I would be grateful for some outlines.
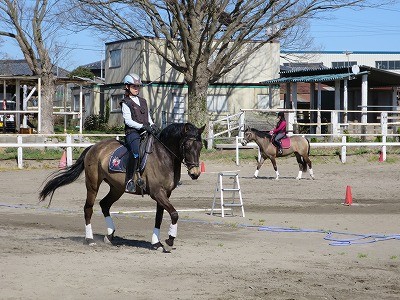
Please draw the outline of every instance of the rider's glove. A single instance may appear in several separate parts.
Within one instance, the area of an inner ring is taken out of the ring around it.
[[[142,128],[148,133],[152,133],[152,129],[149,124],[144,124]]]
[[[151,127],[152,132],[155,136],[156,135],[160,132],[160,130],[156,124],[152,124]]]

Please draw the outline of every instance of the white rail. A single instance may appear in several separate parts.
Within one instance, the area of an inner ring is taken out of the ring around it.
[[[400,147],[400,142],[386,142],[386,136],[382,137],[382,142],[346,142],[346,135],[342,135],[341,142],[328,142],[314,143],[310,143],[310,148],[321,147],[334,147],[341,148],[341,159],[342,163],[346,163],[347,147],[381,147],[382,159],[384,162],[386,159],[387,152],[386,146],[395,146]],[[244,138],[237,136],[236,139],[236,165],[239,165],[239,153],[241,142],[238,141]],[[253,147],[258,149],[258,157],[260,160],[260,152],[259,148],[257,144],[253,142],[247,144],[247,146]]]
[[[65,134],[67,135],[49,135],[52,136],[61,136],[65,137],[66,141],[64,142],[56,142],[58,143],[50,142],[43,143],[25,142],[24,143],[23,138],[33,136],[31,135],[17,135],[17,142],[5,143],[0,143],[0,148],[17,148],[17,163],[19,169],[23,169],[23,148],[65,148],[66,150],[67,166],[71,166],[73,162],[73,153],[72,155],[73,148],[85,148],[90,146],[94,144],[89,142],[74,142],[72,137],[77,135]],[[102,134],[98,135],[86,135],[89,136],[105,136],[114,137],[118,140],[120,135],[113,135]],[[83,135],[79,135],[79,137],[83,137]],[[44,136],[43,134],[38,136]]]

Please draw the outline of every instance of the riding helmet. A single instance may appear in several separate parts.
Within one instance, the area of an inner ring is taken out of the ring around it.
[[[284,112],[280,111],[281,112],[278,112],[277,116],[280,117],[284,117]]]
[[[137,85],[141,86],[142,84],[142,82],[139,76],[140,75],[134,74],[136,73],[132,73],[125,76],[123,81],[125,85]]]

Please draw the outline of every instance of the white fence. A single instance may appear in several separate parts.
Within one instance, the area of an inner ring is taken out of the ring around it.
[[[387,142],[388,138],[399,140],[399,134],[395,130],[400,124],[400,112],[396,111],[373,111],[369,112],[351,111],[324,111],[331,114],[331,123],[301,123],[297,122],[297,117],[298,111],[289,110],[285,110],[288,116],[287,120],[288,122],[289,135],[304,135],[293,133],[293,128],[299,125],[306,126],[313,126],[320,130],[323,125],[329,126],[331,132],[323,134],[319,132],[306,134],[307,138],[329,139],[329,141],[311,142],[310,144],[312,148],[319,147],[335,147],[341,149],[341,159],[344,164],[346,161],[347,147],[379,147],[382,154],[382,159],[386,161],[387,147],[390,146],[400,147],[400,142]],[[81,142],[87,137],[93,136],[104,137],[115,137],[117,140],[123,134],[117,135],[103,134],[73,134],[54,134],[50,135],[11,135],[17,137],[15,142],[0,143],[0,148],[18,148],[18,168],[23,168],[23,148],[40,148],[44,147],[65,148],[66,152],[68,166],[72,165],[72,148],[78,148],[87,147],[93,144],[89,142]],[[242,150],[241,141],[243,137],[243,129],[246,122],[246,113],[253,111],[274,112],[278,110],[242,110],[240,113],[209,123],[208,148],[213,147],[214,139],[224,135],[233,140],[232,146],[236,149],[236,164],[239,164],[239,151]],[[345,113],[347,118],[348,113],[357,113],[361,114],[370,113],[379,114],[380,123],[361,123],[355,122],[339,123],[340,119]],[[50,142],[40,143],[28,142],[26,138],[34,136],[43,137],[49,136],[54,137],[58,136],[64,138],[66,142]],[[349,132],[349,126],[358,127],[361,129],[366,126],[375,126],[379,128],[379,132],[372,133],[359,133],[360,129],[355,132]],[[367,140],[368,137],[381,137],[381,141],[377,142],[348,142],[346,138],[353,136],[363,137]],[[246,146],[257,147],[256,143],[250,143]],[[389,133],[388,128],[396,132],[394,133]],[[315,112],[311,110],[302,110],[304,111]],[[73,141],[78,139],[78,143]]]
[[[16,136],[17,142],[4,143],[0,143],[0,148],[17,148],[17,163],[19,169],[23,169],[23,148],[62,148],[66,150],[67,167],[73,165],[73,148],[85,148],[90,146],[94,144],[89,142],[81,142],[86,137],[94,136],[97,137],[109,137],[116,138],[118,141],[121,135],[98,134],[82,135],[60,134],[58,135],[54,134],[52,135],[7,135],[10,136]],[[65,138],[65,142],[24,142],[24,138],[31,138],[36,136],[37,137],[45,138],[49,136],[54,137],[60,137]],[[79,142],[74,142],[75,138]]]
[[[386,161],[387,147],[390,146],[400,147],[400,142],[387,142],[388,138],[392,138],[399,139],[399,135],[396,130],[400,124],[400,111],[362,111],[302,110],[302,113],[306,112],[317,116],[317,122],[313,123],[301,123],[297,121],[299,110],[283,110],[287,113],[288,131],[290,136],[305,134],[294,134],[294,128],[298,128],[299,125],[314,128],[316,133],[306,133],[307,138],[312,138],[329,139],[329,142],[323,141],[310,143],[311,148],[320,147],[335,147],[341,149],[341,162],[346,163],[347,147],[379,147],[382,154],[382,159]],[[231,117],[226,117],[216,121],[210,122],[209,127],[208,146],[213,145],[214,138],[227,132],[229,128],[237,130],[234,143],[236,151],[236,164],[239,165],[239,152],[242,148],[240,143],[243,138],[243,130],[246,123],[246,113],[259,112],[274,113],[280,110],[252,110],[242,110],[242,112]],[[380,122],[371,123],[347,122],[348,116],[351,112],[354,118],[356,114],[375,114]],[[381,137],[381,142],[370,142],[366,141],[360,142],[348,142],[346,138],[354,136],[362,137],[366,140],[372,137]],[[321,123],[321,112],[330,113],[331,122]],[[359,133],[366,130],[369,125],[378,128],[378,132],[370,133]],[[217,124],[218,127],[227,126],[226,129],[216,134],[214,128]],[[322,125],[329,127],[330,133],[321,134]],[[251,147],[258,148],[255,143],[248,143],[246,147]],[[350,132],[350,126],[353,127],[355,132]],[[390,127],[394,133],[389,133],[388,128]],[[340,120],[346,120],[346,123],[341,123]],[[334,140],[340,140],[335,143]]]

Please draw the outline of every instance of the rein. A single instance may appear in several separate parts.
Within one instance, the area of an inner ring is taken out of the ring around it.
[[[176,158],[181,161],[182,164],[189,170],[194,167],[199,167],[199,163],[187,162],[186,161],[185,157],[181,158],[179,157],[168,147],[155,135],[153,135],[156,140],[161,144]],[[182,141],[180,145],[180,151],[181,153],[184,152],[185,148],[184,146],[185,142],[190,140],[194,141],[197,139],[194,137],[185,137]]]

